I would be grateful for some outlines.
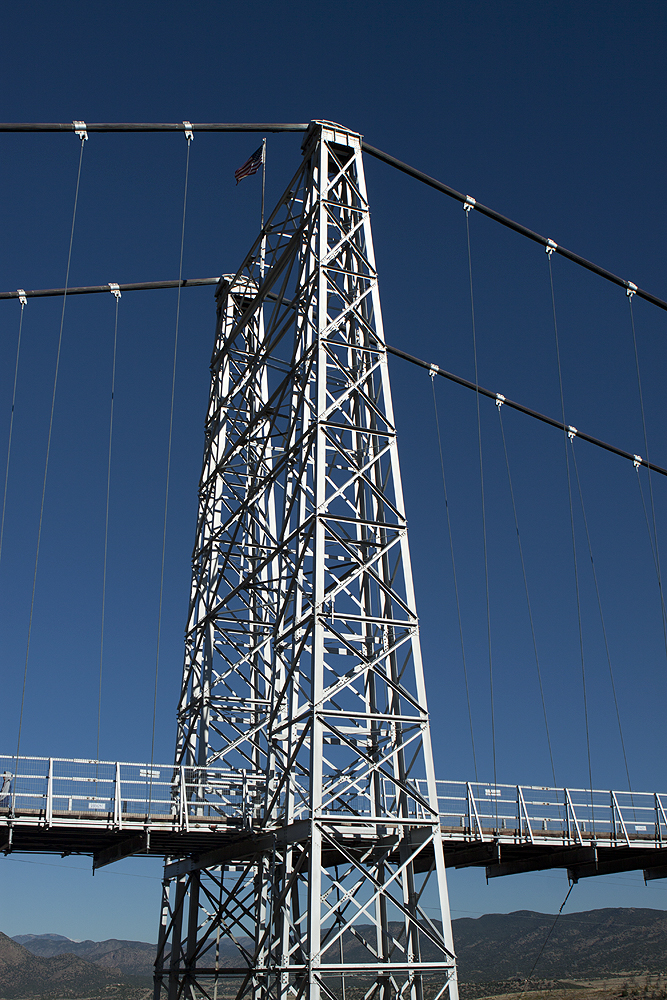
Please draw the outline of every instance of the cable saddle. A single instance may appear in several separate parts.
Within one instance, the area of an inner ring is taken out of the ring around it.
[[[73,120],[73,129],[75,130],[75,134],[80,138],[82,142],[88,139],[88,135],[87,128],[85,121]]]

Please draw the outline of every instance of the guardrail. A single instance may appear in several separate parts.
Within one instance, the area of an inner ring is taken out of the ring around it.
[[[460,839],[462,829],[471,842],[496,839],[527,843],[573,846],[595,843],[601,846],[667,846],[667,794],[663,793],[498,784],[489,783],[442,781],[436,783],[443,838]],[[426,782],[416,781],[419,791],[425,795]]]
[[[264,800],[264,782],[250,776],[215,768],[192,768],[170,765],[55,758],[0,756],[0,821],[7,816],[29,823],[64,826],[86,822],[97,825],[103,823],[119,829],[145,826],[148,820],[151,826],[187,831],[193,826],[209,826],[217,821],[246,828],[258,815]]]
[[[172,764],[154,764],[0,755],[0,821],[47,826],[103,825],[117,829],[159,828],[174,831],[209,830],[219,824],[245,829],[262,824],[267,795],[265,778],[217,768],[176,767]],[[444,840],[473,843],[497,840],[501,842],[572,846],[581,845],[667,847],[667,793],[598,790],[440,780],[436,782],[438,812]],[[400,791],[395,783],[384,778],[382,807],[384,816],[423,822],[434,816],[429,808],[426,781],[417,779]],[[331,794],[323,798],[326,816],[369,819],[374,798],[354,782],[353,788],[339,782],[331,784]],[[298,789],[294,819],[303,818],[307,812],[307,789]]]

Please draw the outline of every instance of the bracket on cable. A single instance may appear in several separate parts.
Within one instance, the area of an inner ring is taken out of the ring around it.
[[[463,204],[463,208],[466,213],[469,213],[476,205],[476,199],[469,195],[466,195],[465,201]]]
[[[17,291],[18,298],[20,303],[22,307],[27,305],[27,298],[25,290],[20,287]]]
[[[552,239],[547,239],[545,247],[545,251],[549,258],[558,248],[558,246]]]
[[[435,364],[431,364],[429,371],[429,374],[432,380],[434,379],[435,375],[439,373],[441,371],[440,370],[439,366]]]
[[[632,283],[634,282],[627,281],[626,284],[627,285],[626,290],[626,295],[631,299],[638,289],[636,284]]]
[[[188,142],[192,141],[194,139],[194,135],[192,123],[188,121],[183,121],[183,124],[185,132],[185,137]]]
[[[114,295],[116,299],[121,299],[121,291],[118,283],[108,282],[110,292]]]
[[[637,469],[642,465],[643,461],[642,456],[635,454],[633,457],[634,461],[633,462],[635,468]]]
[[[568,425],[567,430],[567,435],[571,442],[578,434],[577,428],[571,425]]]
[[[88,139],[88,135],[87,128],[85,121],[79,121],[75,120],[73,123],[73,129],[75,130],[75,134],[80,138],[82,142]]]
[[[496,393],[496,406],[497,406],[499,410],[500,408],[506,400],[506,398],[503,394],[499,393]]]

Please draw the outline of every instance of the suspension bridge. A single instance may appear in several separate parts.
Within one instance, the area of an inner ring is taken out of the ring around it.
[[[549,262],[557,254],[635,296],[664,311],[665,301],[369,145],[356,133],[328,121],[299,125],[118,125],[75,122],[71,125],[0,125],[0,131],[75,131],[83,148],[89,132],[176,131],[191,143],[198,131],[302,132],[301,160],[275,208],[262,216],[260,233],[236,274],[184,280],[182,270],[176,280],[1,292],[24,308],[31,298],[113,293],[117,304],[123,292],[165,288],[215,286],[217,313],[174,760],[167,764],[28,756],[18,748],[0,757],[0,847],[6,852],[89,854],[95,869],[138,853],[166,858],[155,979],[155,997],[294,997],[402,997],[457,1000],[456,968],[445,869],[479,867],[490,877],[564,868],[572,880],[640,869],[647,880],[667,877],[667,792],[580,788],[502,783],[498,779],[455,781],[435,772],[428,709],[388,364],[390,354],[428,371],[433,386],[442,377],[474,392],[477,404],[484,397],[558,429],[571,450],[579,438],[658,478],[667,473],[659,464],[566,423],[511,399],[385,342],[362,154],[370,155],[459,201],[467,214],[480,213],[544,248]],[[662,601],[656,531],[652,543]]]

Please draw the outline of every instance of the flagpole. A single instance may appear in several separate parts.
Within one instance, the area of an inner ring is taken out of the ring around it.
[[[265,201],[265,186],[266,164],[266,136],[262,141],[262,178],[261,201],[261,231],[264,227]],[[266,243],[266,234],[262,233],[261,247],[260,254],[260,276],[263,280],[264,275]]]

